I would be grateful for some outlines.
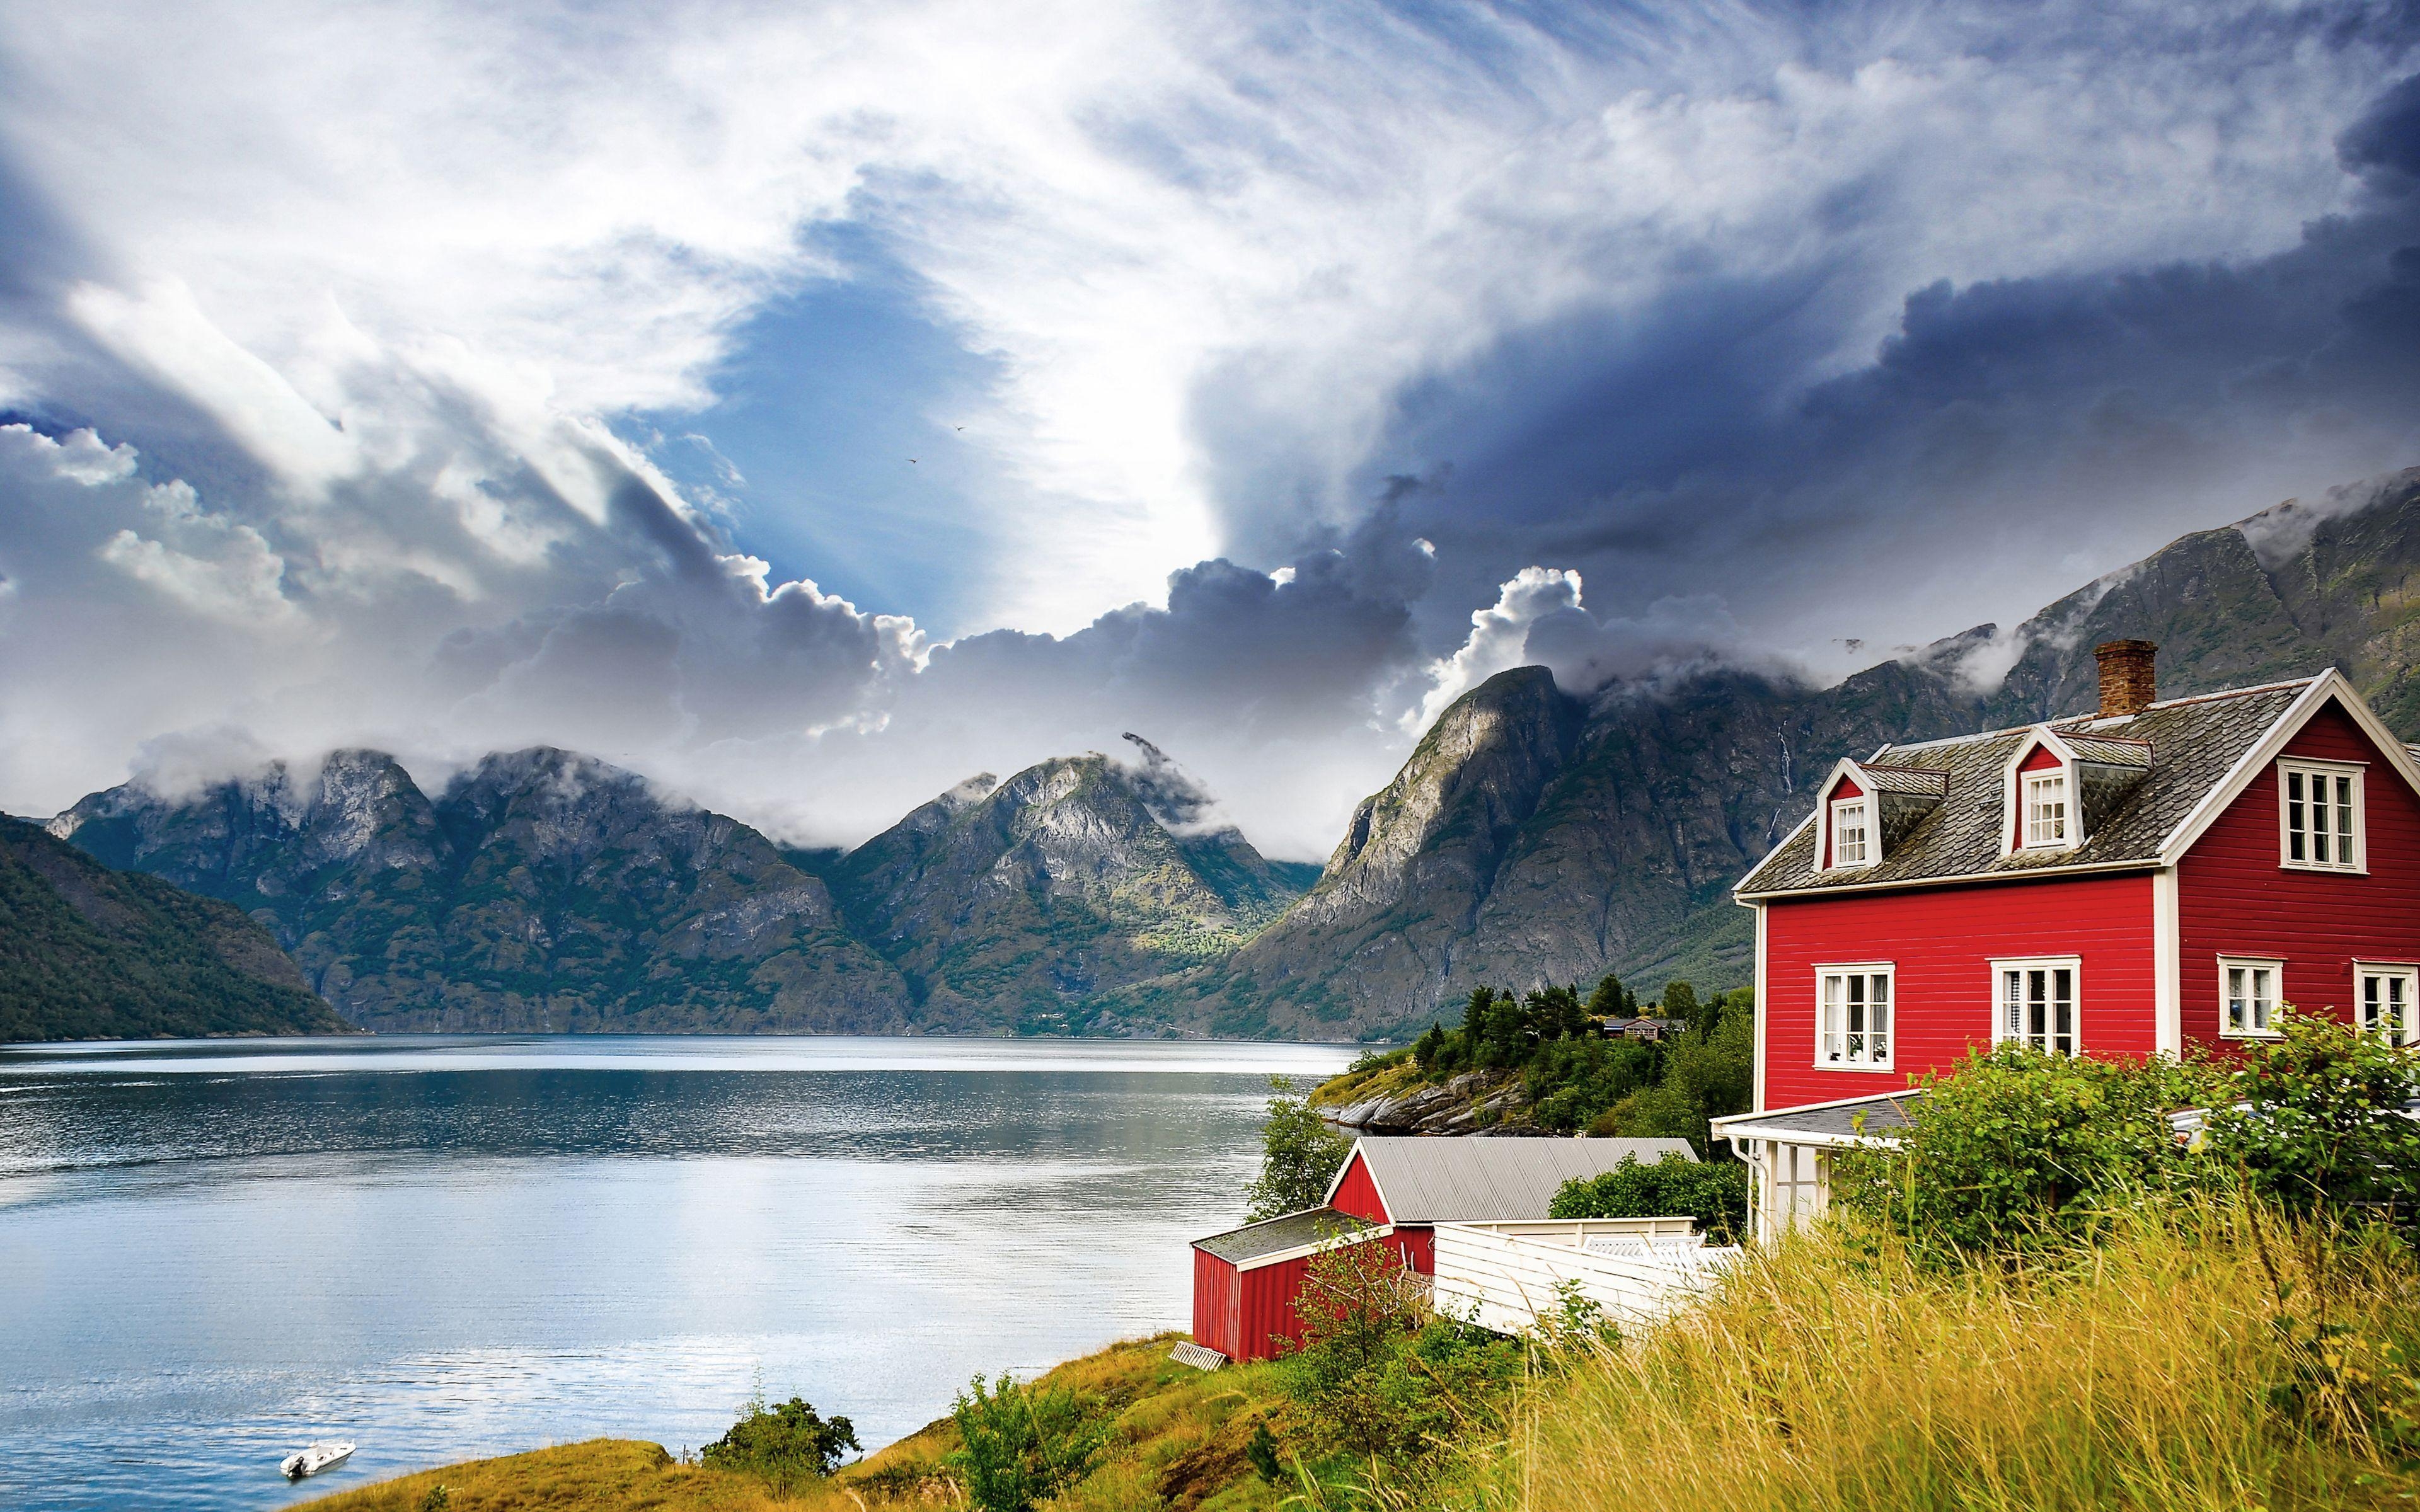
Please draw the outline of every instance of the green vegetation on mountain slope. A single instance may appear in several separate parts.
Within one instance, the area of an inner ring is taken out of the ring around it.
[[[1556,1134],[1686,1138],[1710,1156],[1710,1119],[1746,1109],[1751,1092],[1755,1010],[1751,989],[1741,989],[1702,999],[1684,980],[1668,983],[1660,1001],[1642,1001],[1608,973],[1584,999],[1576,986],[1549,986],[1522,994],[1481,986],[1470,993],[1455,1027],[1435,1020],[1410,1045],[1365,1057],[1310,1094],[1313,1105],[1331,1111],[1387,1098],[1421,1111],[1424,1131],[1467,1103],[1479,1103],[1479,1126],[1527,1125]],[[1643,1015],[1674,1021],[1683,1027],[1652,1041],[1606,1034],[1606,1026]],[[1373,1132],[1396,1132],[1382,1119]]]
[[[225,903],[188,894],[154,877],[111,871],[29,824],[0,817],[0,1041],[341,1031],[345,1022],[304,987],[301,972],[265,930]]]
[[[1129,769],[1098,754],[1044,762],[1000,783],[981,775],[920,808],[830,867],[828,874],[857,933],[901,968],[928,1018],[993,1029],[1081,1031],[1093,1023],[1090,1002],[1102,992],[1225,956],[1284,909],[1307,885],[1301,870],[1268,862],[1232,827],[1197,828],[1156,810],[1151,789]]]

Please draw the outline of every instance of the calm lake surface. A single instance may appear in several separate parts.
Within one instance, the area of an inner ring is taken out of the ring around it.
[[[11,1508],[265,1508],[427,1465],[610,1433],[694,1448],[719,1435],[753,1387],[852,1417],[869,1448],[922,1427],[975,1371],[1028,1374],[1115,1339],[1189,1321],[1187,1240],[1237,1220],[1269,1074],[1329,1075],[1351,1052],[1325,1046],[932,1040],[384,1036],[0,1048],[0,1506]],[[358,1442],[349,1464],[289,1490],[274,1470],[280,1456],[318,1437]]]

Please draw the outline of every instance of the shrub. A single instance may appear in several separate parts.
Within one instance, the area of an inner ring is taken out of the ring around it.
[[[1748,1172],[1738,1162],[1694,1162],[1668,1154],[1651,1166],[1627,1156],[1615,1168],[1594,1177],[1565,1181],[1550,1203],[1549,1216],[1559,1219],[1666,1216],[1685,1214],[1697,1220],[1699,1229],[1717,1243],[1736,1243],[1746,1227],[1748,1201]]]
[[[1259,1176],[1247,1191],[1248,1221],[1256,1221],[1320,1206],[1336,1173],[1351,1152],[1352,1139],[1326,1122],[1288,1077],[1271,1077],[1272,1095],[1266,1105],[1268,1117],[1263,1132],[1264,1154]]]
[[[751,1399],[731,1429],[701,1452],[705,1464],[754,1474],[785,1494],[830,1473],[845,1451],[860,1449],[851,1423],[845,1415],[823,1420],[804,1399],[797,1397],[769,1409],[760,1396]]]
[[[955,1399],[953,1415],[963,1445],[944,1459],[962,1478],[970,1504],[984,1512],[1027,1512],[1083,1477],[1108,1441],[1108,1424],[1095,1421],[1087,1402],[1070,1391],[1021,1385],[1004,1374],[991,1390],[981,1374]]]
[[[1428,1305],[1424,1285],[1384,1242],[1344,1241],[1313,1257],[1295,1304],[1303,1335],[1278,1365],[1303,1442],[1318,1456],[1344,1456],[1399,1483],[1419,1484],[1441,1462],[1471,1411],[1483,1408],[1520,1373],[1521,1345],[1464,1322],[1435,1316]]]
[[[2329,1018],[2288,1011],[2281,1015],[2282,1039],[2248,1045],[2206,1122],[2205,1149],[2256,1190],[2297,1216],[2319,1213],[2379,1218],[2409,1233],[2420,1229],[2420,1124],[2400,1110],[2420,1094],[2420,1051],[2398,1047]]]
[[[2182,1155],[2165,1114],[2205,1099],[2209,1079],[2171,1061],[2059,1057],[2010,1043],[1971,1053],[1947,1075],[1929,1076],[1897,1148],[1837,1152],[1834,1198],[1901,1234],[1953,1250],[2003,1250],[2091,1237],[2117,1205],[2146,1190],[2166,1187],[2181,1174]]]

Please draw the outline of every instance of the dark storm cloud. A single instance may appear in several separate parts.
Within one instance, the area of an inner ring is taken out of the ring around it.
[[[2098,274],[1931,285],[1906,295],[1895,330],[1863,367],[1817,382],[1803,378],[1842,314],[1827,270],[1708,285],[1639,319],[1608,316],[1513,337],[1479,361],[1405,390],[1386,455],[1452,462],[1450,481],[1404,499],[1404,522],[1439,546],[1438,618],[1532,562],[1578,568],[1596,606],[1685,593],[1718,594],[1757,638],[1856,631],[1887,640],[1928,639],[1971,616],[2017,611],[2177,533],[2420,458],[2420,78],[2388,88],[2339,142],[2339,162],[2360,184],[2351,210],[2313,222],[2288,251],[2237,264],[2182,262]]]

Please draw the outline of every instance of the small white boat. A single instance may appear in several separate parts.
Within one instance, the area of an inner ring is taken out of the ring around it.
[[[281,1471],[290,1481],[298,1481],[342,1463],[354,1452],[356,1445],[349,1442],[318,1442],[283,1458],[280,1464]]]

